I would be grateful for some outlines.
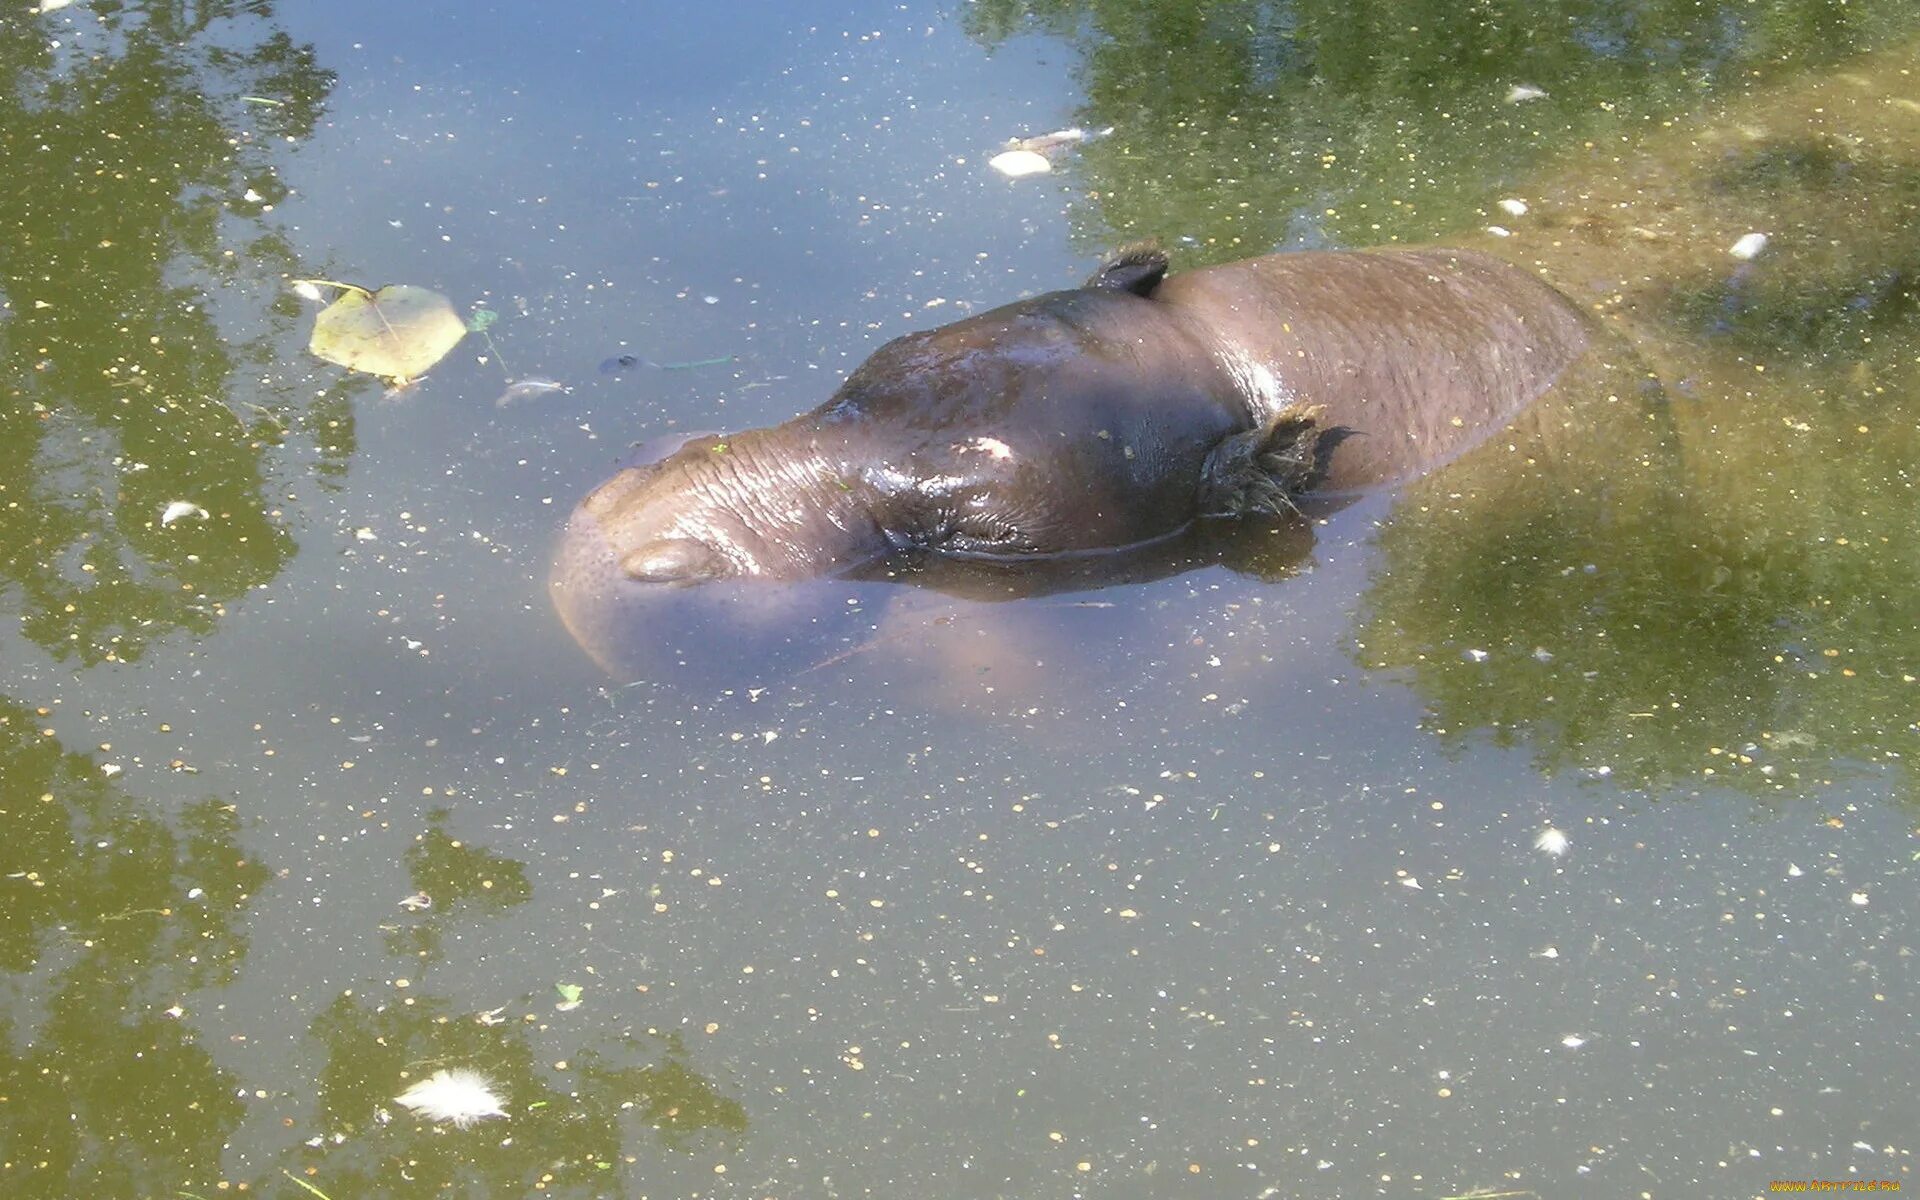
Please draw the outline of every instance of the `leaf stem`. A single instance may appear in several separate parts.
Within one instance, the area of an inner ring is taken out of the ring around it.
[[[288,282],[295,286],[303,284],[318,286],[325,286],[357,293],[370,300],[375,293],[361,286],[349,283],[324,279],[293,279]]]

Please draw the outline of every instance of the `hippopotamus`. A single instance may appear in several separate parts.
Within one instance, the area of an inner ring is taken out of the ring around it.
[[[1203,518],[1286,512],[1305,494],[1345,495],[1405,482],[1471,450],[1545,393],[1591,342],[1592,325],[1573,303],[1529,272],[1478,252],[1440,249],[1282,253],[1169,275],[1165,253],[1137,246],[1111,257],[1087,282],[889,341],[856,369],[823,405],[786,423],[724,436],[698,436],[656,461],[627,466],[586,496],[572,514],[551,574],[554,602],[577,638],[609,589],[839,578],[902,552],[1011,562],[1124,550],[1175,535]]]

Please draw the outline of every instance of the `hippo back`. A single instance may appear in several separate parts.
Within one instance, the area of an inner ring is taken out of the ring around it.
[[[868,457],[855,469],[883,497],[898,541],[953,553],[1015,557],[1118,548],[1175,533],[1195,516],[1195,496],[1208,454],[1223,438],[1249,425],[1250,411],[1210,350],[1211,336],[1166,306],[1116,290],[1082,289],[1051,293],[893,341],[875,352],[811,418],[818,429],[857,427]]]
[[[1591,343],[1591,323],[1570,301],[1535,276],[1493,257],[1470,251],[1425,250],[1369,252],[1308,252],[1274,255],[1173,275],[1152,291],[1153,300],[1202,320],[1221,342],[1221,355],[1247,378],[1255,409],[1318,408],[1320,425],[1334,430],[1320,487],[1335,493],[1404,482],[1456,458],[1501,429],[1549,388]]]

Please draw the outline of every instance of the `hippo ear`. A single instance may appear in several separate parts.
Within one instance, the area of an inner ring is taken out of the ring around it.
[[[645,543],[621,558],[621,567],[629,577],[639,582],[662,583],[690,583],[717,578],[728,573],[728,564],[724,557],[703,543],[683,538],[665,538]]]
[[[1168,268],[1168,255],[1153,242],[1140,242],[1123,247],[1109,256],[1085,285],[1090,288],[1129,292],[1147,298],[1162,280]]]

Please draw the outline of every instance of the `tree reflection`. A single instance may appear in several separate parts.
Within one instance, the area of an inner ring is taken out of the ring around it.
[[[1282,246],[1426,241],[1472,222],[1491,200],[1487,190],[1523,175],[1583,139],[1607,140],[1694,105],[1715,87],[1735,87],[1859,52],[1913,24],[1911,6],[1895,0],[1846,5],[1826,0],[1785,0],[1757,14],[1747,3],[1662,0],[1623,6],[1610,0],[1510,0],[1464,7],[1449,0],[978,0],[961,17],[971,35],[991,47],[1024,31],[1051,34],[1075,46],[1086,100],[1077,122],[1116,133],[1084,148],[1075,172],[1089,199],[1074,212],[1075,235],[1091,253],[1130,239],[1155,236],[1183,254],[1183,265],[1217,262]],[[1520,103],[1508,99],[1516,84],[1544,88],[1545,95]]]
[[[218,292],[279,274],[293,263],[286,243],[264,230],[236,254],[236,237],[286,191],[274,171],[275,145],[311,135],[335,76],[270,24],[270,3],[168,3],[155,0],[0,21],[0,156],[8,165],[0,212],[0,592],[18,592],[26,636],[56,656],[84,663],[132,659],[171,629],[207,632],[226,601],[275,576],[295,550],[267,492],[268,453],[308,415],[294,399],[239,395],[239,369],[267,359],[268,336],[258,328],[236,339],[213,316]],[[176,499],[208,512],[163,527],[161,514]],[[348,444],[338,435],[319,439],[322,457],[340,457]]]
[[[1579,294],[1592,296],[1668,386],[1675,453],[1664,475],[1621,470],[1619,439],[1599,437],[1545,471],[1522,472],[1513,464],[1465,463],[1412,491],[1379,541],[1383,554],[1358,635],[1363,662],[1407,669],[1430,708],[1429,727],[1454,740],[1485,730],[1532,746],[1544,767],[1604,770],[1634,785],[1710,779],[1766,794],[1805,792],[1871,762],[1903,767],[1920,659],[1920,512],[1912,503],[1911,473],[1920,445],[1907,400],[1920,388],[1920,113],[1903,104],[1911,50],[1854,62],[1842,75],[1769,91],[1705,124],[1641,142],[1615,181],[1574,173],[1540,182],[1534,193],[1569,215],[1513,239]],[[1772,230],[1771,249],[1750,265],[1724,252],[1747,229]]]
[[[415,893],[408,907],[415,916],[383,927],[389,953],[410,954],[430,962],[442,958],[442,944],[447,927],[463,909],[491,916],[526,902],[533,894],[522,863],[451,837],[446,828],[451,813],[444,808],[429,813],[428,826],[405,853],[405,865]]]
[[[565,1060],[556,1083],[536,1060],[529,1021],[481,1022],[438,997],[420,996],[405,1004],[379,1004],[342,994],[315,1023],[311,1032],[327,1048],[313,1137],[290,1153],[296,1175],[313,1180],[333,1197],[390,1194],[497,1196],[552,1194],[624,1195],[625,1128],[637,1122],[647,1125],[675,1152],[726,1144],[746,1131],[746,1111],[691,1067],[683,1044],[673,1035],[631,1039],[611,1052],[584,1050]],[[430,1124],[394,1104],[394,1097],[411,1083],[445,1068],[469,1068],[486,1074],[502,1097],[509,1117],[460,1130]]]
[[[169,1194],[181,1179],[217,1177],[222,1148],[242,1117],[235,1081],[197,1042],[188,994],[233,980],[247,951],[243,917],[269,873],[239,850],[235,808],[212,797],[191,805],[173,822],[151,812],[107,779],[96,764],[41,733],[35,712],[0,700],[0,813],[9,835],[0,841],[0,964],[13,976],[9,989],[19,997],[0,1026],[0,1192],[20,1198]]]

